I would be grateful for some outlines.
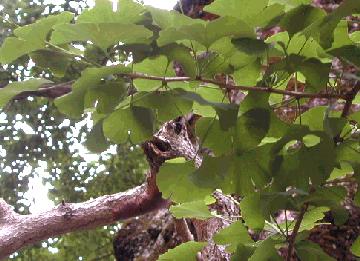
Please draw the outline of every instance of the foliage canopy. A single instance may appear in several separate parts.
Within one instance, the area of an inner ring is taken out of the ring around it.
[[[339,211],[345,193],[340,186],[328,186],[330,181],[350,173],[360,183],[360,113],[352,113],[351,105],[360,102],[359,91],[360,44],[358,32],[349,33],[344,17],[360,13],[360,0],[346,0],[334,11],[328,14],[322,10],[312,6],[309,0],[295,1],[265,0],[242,1],[236,0],[217,0],[204,9],[221,17],[210,21],[192,19],[178,12],[161,10],[128,0],[120,0],[118,11],[114,11],[111,3],[106,0],[98,0],[95,7],[76,16],[69,11],[39,19],[34,23],[16,28],[4,41],[0,49],[0,64],[27,63],[30,58],[41,73],[22,81],[11,83],[0,89],[0,106],[4,108],[13,99],[24,93],[44,90],[46,84],[55,87],[61,83],[72,82],[71,92],[51,100],[54,109],[78,122],[88,113],[94,123],[85,143],[90,151],[97,153],[105,151],[113,144],[140,144],[150,138],[164,122],[191,112],[201,116],[196,125],[196,131],[201,147],[211,150],[210,155],[205,155],[201,166],[197,169],[191,161],[166,162],[161,168],[157,176],[157,185],[165,198],[171,198],[177,205],[170,209],[175,216],[205,219],[215,215],[207,210],[208,198],[215,189],[240,196],[241,220],[218,233],[214,238],[215,242],[226,245],[234,260],[279,260],[278,249],[286,244],[292,244],[298,256],[312,256],[314,260],[333,260],[306,239],[307,234],[324,216],[326,211]],[[182,260],[184,255],[195,258],[195,254],[205,243],[188,242],[161,256],[160,260]],[[280,210],[299,211],[300,221],[277,224],[272,215]],[[256,243],[247,235],[247,228],[257,231],[267,230],[271,232],[269,238]],[[350,75],[337,70],[333,65],[335,59],[355,69]],[[264,29],[279,26],[282,30],[270,37],[263,36]],[[228,99],[237,95],[242,91],[247,94],[243,101]],[[354,254],[359,253],[360,244],[358,239],[353,247]],[[344,87],[343,80],[349,76],[353,85]],[[181,75],[172,69],[174,63]],[[324,103],[316,102],[327,97]]]

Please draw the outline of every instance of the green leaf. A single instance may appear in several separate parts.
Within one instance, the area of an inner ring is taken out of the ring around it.
[[[63,12],[57,15],[53,15],[39,20],[36,23],[20,27],[14,30],[14,35],[17,37],[7,37],[4,42],[0,49],[0,63],[6,64],[12,62],[16,59],[26,54],[28,54],[34,51],[45,48],[48,35],[54,25],[57,25],[69,23],[73,18],[73,14],[69,12]]]
[[[287,131],[289,127],[289,125],[279,119],[272,109],[269,104],[269,99],[270,95],[269,93],[265,93],[253,91],[250,91],[243,101],[242,102],[240,108],[240,112],[243,113],[255,108],[262,108],[268,110],[270,114],[270,123],[269,130],[267,134],[267,136],[272,137],[279,138],[283,136]]]
[[[323,207],[326,206],[330,208],[334,208],[338,207],[345,198],[346,194],[346,189],[343,187],[338,186],[334,186],[332,187],[325,187],[317,188],[317,190],[313,193],[306,197],[305,198],[306,201],[311,202],[312,205],[319,206]]]
[[[355,205],[355,206],[360,207],[360,190],[357,190],[356,194],[355,192],[354,201],[353,201]]]
[[[73,58],[73,57],[60,51],[47,49],[42,49],[44,50],[39,50],[35,51],[30,54],[31,59],[35,62],[36,66],[38,66],[42,68],[49,69],[53,72],[54,76],[61,77],[63,77],[65,73]]]
[[[172,213],[174,217],[179,218],[193,218],[203,220],[213,217],[210,212],[208,207],[205,203],[204,200],[198,200],[196,201],[188,202],[173,206],[170,207],[170,212]]]
[[[234,69],[230,66],[230,62],[228,59],[217,53],[212,52],[203,53],[206,55],[201,55],[197,58],[197,62],[199,69],[199,75],[206,78],[214,78],[216,75],[221,74],[230,74],[233,70]]]
[[[360,43],[360,31],[356,31],[350,34],[350,38],[352,41],[356,43]]]
[[[328,78],[330,71],[331,64],[329,63],[323,63],[319,61],[320,60],[314,58],[310,58],[298,65],[298,70],[305,76],[306,80],[306,89],[315,92],[321,91],[323,89],[327,86]]]
[[[342,130],[347,122],[347,121],[345,118],[329,117],[326,115],[324,119],[323,125],[326,132],[330,137],[334,137],[338,134],[340,134]]]
[[[93,88],[89,88],[85,96],[84,107],[87,108],[96,107],[96,111],[101,114],[106,114],[112,112],[119,103],[127,94],[127,87],[125,83],[122,79],[117,80],[109,81],[100,84]]]
[[[352,45],[353,43],[350,38],[349,36],[348,27],[348,22],[343,20],[339,22],[334,31],[334,40],[332,46],[332,48],[337,48],[346,45]]]
[[[119,42],[127,44],[135,43],[139,44],[144,43],[149,43],[149,39],[153,33],[141,25],[114,23],[78,23],[76,24],[65,24],[54,26],[54,31],[51,38],[51,44],[60,45],[77,41],[90,41],[104,50],[105,50],[112,45],[118,44]]]
[[[299,6],[300,5],[306,5],[311,4],[311,0],[270,0],[269,3],[270,4],[276,4],[274,3],[280,4],[285,6],[285,10],[288,11]]]
[[[169,65],[168,59],[165,56],[161,55],[154,58],[148,58],[140,63],[136,63],[133,65],[134,71],[152,76],[164,77],[167,76],[175,76],[175,73]],[[162,81],[151,80],[143,79],[134,79],[134,83],[137,89],[141,91],[149,91],[158,88],[162,86]]]
[[[184,91],[182,95],[183,98],[189,100],[194,101],[200,105],[203,106],[209,106],[213,108],[216,112],[219,117],[219,119],[220,125],[223,130],[227,130],[235,125],[239,107],[235,104],[223,103],[214,102],[206,100],[203,97],[196,93],[192,92],[186,92]],[[220,91],[216,91],[211,94],[213,94],[217,95]]]
[[[177,90],[172,90],[168,91],[161,92],[163,91],[149,93],[145,92],[143,93],[139,93],[134,96],[134,100],[138,100],[133,102],[134,105],[150,108],[156,110],[157,115],[159,120],[163,122],[170,120],[182,115],[185,115],[191,111],[192,105],[192,101],[186,100],[187,99],[182,99]]]
[[[298,188],[305,190],[309,190],[309,180],[310,178],[313,185],[320,185],[328,179],[335,164],[335,150],[332,138],[322,132],[317,132],[313,135],[320,136],[320,143],[312,147],[308,148],[300,144],[296,150],[290,151],[283,150],[284,146],[290,141],[296,140],[301,140],[305,135],[310,134],[307,128],[294,125],[282,139],[277,142],[274,148],[274,152],[279,149],[283,151],[277,160],[279,168],[273,170],[275,178],[275,183],[282,188],[284,184],[296,186]]]
[[[338,24],[342,18],[360,12],[360,6],[358,0],[346,0],[348,1],[343,1],[341,5],[332,12],[325,16],[319,19],[304,30],[304,34],[308,37],[312,37],[318,41],[323,48],[330,48],[334,40],[334,31]]]
[[[6,105],[9,101],[17,95],[23,92],[29,91],[29,92],[38,90],[43,84],[50,83],[51,81],[43,79],[31,79],[26,81],[20,82],[14,82],[9,84],[3,88],[0,88],[0,108],[1,108]]]
[[[358,237],[352,245],[351,247],[351,251],[354,255],[359,256],[360,256],[360,237]]]
[[[284,14],[284,6],[279,4],[274,4],[270,5],[270,3],[268,6],[259,13],[259,15],[253,17],[252,20],[249,20],[250,23],[259,27],[266,28],[276,25],[280,19],[281,19]]]
[[[162,47],[160,52],[165,55],[166,55],[169,61],[175,61],[180,64],[186,76],[193,78],[197,77],[196,72],[197,72],[196,63],[193,57],[190,53],[190,49],[184,46],[185,45],[175,44],[172,44]]]
[[[255,249],[255,247],[250,246],[246,246],[242,244],[239,244],[236,249],[235,253],[231,256],[231,261],[239,261],[248,260],[251,256],[253,253]]]
[[[244,197],[240,203],[240,207],[243,219],[245,220],[246,225],[250,228],[254,230],[259,231],[263,229],[265,223],[265,219],[261,211],[258,211],[261,209],[261,205],[260,194],[258,193],[253,193],[255,194],[248,195]]]
[[[314,107],[307,111],[301,115],[302,124],[305,125],[309,126],[309,129],[313,131],[322,131],[323,129],[323,120],[325,116],[325,112],[327,107],[323,106],[317,106],[319,107]]]
[[[207,245],[207,243],[205,242],[199,242],[189,241],[178,246],[173,249],[168,250],[167,252],[159,256],[158,261],[181,261],[185,260],[190,261],[197,261],[196,254],[201,251],[201,249]]]
[[[271,165],[271,161],[273,156],[271,151],[272,145],[265,145],[251,150],[236,156],[234,156],[234,169],[232,178],[231,183],[235,186],[234,191],[239,194],[245,196],[254,193],[255,190],[265,187],[271,180],[272,174]]]
[[[196,126],[196,133],[200,140],[202,147],[209,148],[215,155],[219,156],[227,152],[232,148],[231,135],[230,131],[223,131],[218,120],[211,118],[202,117],[197,121]],[[223,137],[220,140],[219,137]]]
[[[84,110],[85,106],[85,96],[88,90],[98,88],[104,78],[106,79],[109,75],[120,73],[126,73],[130,72],[130,68],[125,67],[121,65],[117,65],[115,66],[104,67],[98,68],[88,68],[83,71],[80,78],[73,84],[72,88],[72,92],[55,100],[55,104],[61,112],[71,117],[76,118],[80,118]]]
[[[332,209],[331,210],[331,214],[334,219],[334,223],[336,226],[340,226],[344,225],[349,218],[349,214],[348,210],[344,207],[343,206],[339,206]]]
[[[161,167],[157,176],[157,183],[160,191],[161,191],[164,198],[168,198],[175,202],[180,203],[189,202],[197,200],[203,200],[205,196],[210,195],[213,191],[212,189],[200,187],[193,183],[190,176],[194,172],[195,168],[192,162],[188,162],[184,163],[166,163]]]
[[[322,10],[318,8],[313,7],[309,5],[300,5],[285,14],[280,23],[280,26],[286,30],[287,30],[290,36],[291,37],[298,32],[302,31],[304,29],[311,24],[317,20],[322,18],[326,15],[325,11]]]
[[[320,137],[317,136],[312,134],[307,134],[309,135],[304,136],[302,140],[303,142],[306,147],[312,147],[320,143]]]
[[[360,123],[360,112],[356,112],[354,113],[353,113],[349,115],[349,119],[350,119],[358,123],[359,125]]]
[[[145,9],[144,6],[131,0],[119,0],[115,2],[119,5],[116,12],[113,11],[113,6],[112,2],[105,0],[96,0],[96,4],[94,8],[86,10],[77,18],[77,23],[119,23],[134,24],[140,22],[145,18],[142,15]]]
[[[176,11],[172,10],[169,11],[149,6],[144,7],[149,11],[152,17],[153,21],[154,24],[158,26],[162,29],[164,30],[170,28],[179,28],[185,25],[202,24],[206,23],[205,22],[201,20],[197,19],[193,19]]]
[[[279,255],[276,248],[275,247],[275,242],[271,239],[270,238],[259,242],[257,247],[253,254],[249,259],[249,261],[281,261],[283,260]]]
[[[170,27],[164,30],[160,31],[160,35],[158,41],[157,40],[159,46],[163,46],[181,40],[191,40],[196,41],[200,44],[206,48],[208,48],[217,40],[221,38],[226,36],[243,37],[253,38],[254,34],[253,30],[247,25],[245,23],[233,18],[229,17],[222,17],[215,20],[204,24],[200,23],[189,25],[185,25],[178,28],[176,27]]]
[[[334,56],[335,56],[346,62],[356,66],[356,67],[360,67],[360,47],[359,47],[355,45],[345,45],[343,46],[338,48],[332,49],[327,52]]]
[[[229,16],[240,19],[247,22],[248,24],[253,26],[258,25],[253,23],[256,17],[259,17],[259,15],[267,6],[269,0],[255,0],[250,2],[246,0],[218,0],[210,5],[205,6],[204,10],[217,14],[221,16]]]
[[[192,100],[195,101],[193,108],[194,112],[205,117],[214,117],[216,114],[216,110],[214,106],[216,106],[216,104],[220,104],[226,101],[224,94],[217,86],[200,86],[194,90],[200,97],[196,96],[193,97]],[[189,94],[189,98],[193,96],[190,96]]]
[[[265,53],[269,46],[262,40],[247,38],[242,37],[242,38],[233,39],[232,42],[235,47],[240,51],[249,55],[256,56],[261,56]]]
[[[237,143],[236,147],[239,152],[248,150],[253,148],[258,145],[261,141],[266,135],[269,129],[270,123],[270,114],[268,110],[260,108],[254,108],[256,109],[251,109],[240,116],[238,119],[236,127],[236,143]]]
[[[335,261],[335,259],[329,256],[323,251],[319,245],[314,243],[310,241],[299,241],[295,246],[296,251],[298,255],[301,260],[314,261]]]
[[[253,241],[249,235],[247,230],[243,223],[242,224],[242,220],[240,220],[233,223],[229,226],[223,229],[219,232],[213,236],[213,239],[216,244],[221,245],[231,245],[226,249],[230,252],[234,252],[235,251],[238,244],[243,244],[252,243]]]
[[[321,62],[322,60],[326,61],[326,59],[329,55],[325,53],[323,49],[316,40],[311,37],[308,38],[300,32],[293,35],[289,42],[285,41],[283,43],[287,46],[286,50],[288,55],[294,54],[295,55],[301,55],[302,57],[309,58],[315,58],[320,60]]]
[[[234,72],[234,76],[235,80],[238,85],[247,86],[255,86],[260,76],[261,72],[261,64],[260,59],[257,59],[252,62],[238,69]]]
[[[109,143],[104,136],[103,129],[103,121],[98,121],[100,122],[96,123],[92,130],[88,133],[85,144],[86,148],[91,152],[96,153],[100,153],[104,151],[109,147]]]
[[[360,167],[360,150],[358,146],[358,141],[351,141],[349,140],[342,143],[336,148],[337,154],[337,161],[340,162],[344,162],[349,163],[352,167],[354,171],[355,174],[359,173]]]
[[[339,167],[335,167],[330,176],[329,180],[332,180],[343,177],[348,174],[353,173],[353,169],[349,163],[344,162],[340,162],[340,166]]]
[[[118,144],[124,143],[130,138],[131,142],[137,144],[141,143],[152,136],[154,131],[154,119],[151,110],[141,107],[134,106],[126,109],[119,109],[114,112],[108,117],[104,120],[103,127],[104,135],[112,141]]]
[[[229,164],[232,159],[230,156],[212,157],[206,156],[208,157],[204,157],[202,164],[199,169],[193,172],[189,177],[194,184],[200,188],[208,189],[209,191],[213,191],[218,188],[223,190],[223,192],[229,194],[233,192],[232,185],[229,181],[229,176],[232,170],[232,164]]]
[[[316,222],[323,219],[325,215],[324,213],[330,210],[328,207],[316,207],[306,212],[302,221],[300,225],[299,232],[306,230],[310,230],[316,226]]]

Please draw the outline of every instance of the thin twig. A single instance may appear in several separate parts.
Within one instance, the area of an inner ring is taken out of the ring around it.
[[[246,91],[254,91],[272,93],[286,95],[298,98],[325,98],[329,99],[333,98],[338,99],[347,100],[348,95],[333,93],[311,93],[282,90],[269,87],[247,86],[234,85],[210,79],[203,78],[199,76],[196,80],[200,81],[204,83],[210,83],[215,85],[222,86],[227,89],[234,89]],[[120,75],[134,79],[142,79],[162,81],[170,82],[189,81],[195,80],[190,77],[166,77],[154,76],[138,73],[131,73],[129,74],[125,73]]]
[[[288,238],[288,248],[287,257],[287,261],[291,261],[292,254],[293,254],[296,237],[299,231],[300,227],[301,224],[305,214],[309,206],[309,203],[304,203],[304,205],[302,207],[296,222],[294,226],[294,228],[291,234]]]
[[[344,107],[342,111],[341,117],[343,118],[347,118],[347,117],[350,112],[353,101],[360,90],[360,82],[358,81],[356,81],[355,85],[349,93],[347,93],[345,101],[346,101]],[[342,142],[343,138],[341,137],[341,133],[338,133],[334,138],[335,145],[336,143]]]

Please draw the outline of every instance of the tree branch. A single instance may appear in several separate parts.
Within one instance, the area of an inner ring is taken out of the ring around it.
[[[290,236],[289,237],[288,242],[287,261],[291,261],[294,250],[295,243],[296,237],[299,231],[301,223],[307,210],[309,206],[309,203],[305,203],[302,207],[298,217],[294,226],[294,228]]]
[[[254,91],[259,92],[272,93],[289,96],[297,98],[314,98],[337,99],[341,99],[347,101],[349,98],[349,94],[329,93],[310,93],[294,91],[282,90],[274,88],[269,87],[247,86],[234,85],[230,83],[225,83],[220,81],[199,77],[195,79],[204,83],[209,83],[220,86],[224,88],[229,90],[234,89],[246,91]],[[27,91],[19,94],[14,97],[13,100],[20,100],[26,98],[30,96],[34,96],[52,98],[57,98],[62,96],[68,93],[72,90],[71,86],[73,82],[64,83],[51,85],[48,84],[36,91]],[[118,74],[122,77],[133,79],[141,79],[161,81],[166,83],[173,82],[193,81],[194,79],[190,77],[166,77],[154,76],[138,73],[130,73],[126,74]]]
[[[61,204],[50,210],[38,214],[20,215],[12,211],[10,206],[2,200],[0,200],[0,260],[7,257],[11,254],[26,246],[48,238],[58,236],[70,232],[88,229],[110,224],[118,220],[140,215],[159,208],[168,207],[168,201],[161,198],[161,194],[154,185],[147,183],[127,191],[111,195],[107,195],[81,203],[67,203]]]
[[[354,87],[352,89],[349,93],[347,93],[346,97],[345,101],[346,100],[344,107],[342,111],[341,117],[343,118],[347,118],[348,114],[349,115],[353,101],[360,90],[360,81],[357,80]],[[343,141],[343,138],[341,137],[341,133],[338,133],[334,138],[334,140],[335,144]]]
[[[20,215],[14,212],[11,206],[7,204],[4,200],[0,199],[0,259],[4,258],[26,246],[48,238],[58,236],[70,232],[88,229],[110,224],[116,221],[138,216],[161,208],[167,208],[170,204],[169,200],[163,199],[156,184],[156,175],[162,163],[167,160],[177,157],[184,157],[190,160],[194,160],[196,165],[200,165],[202,160],[201,156],[197,154],[198,148],[197,140],[192,140],[192,128],[191,124],[196,120],[191,113],[185,117],[179,117],[176,119],[165,123],[159,131],[154,134],[153,138],[143,144],[143,149],[147,157],[151,169],[147,172],[147,181],[142,185],[127,191],[101,197],[81,203],[64,203],[50,210],[38,214]]]

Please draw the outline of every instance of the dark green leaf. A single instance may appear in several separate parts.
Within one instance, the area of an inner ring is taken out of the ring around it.
[[[57,25],[69,23],[73,18],[73,14],[66,12],[62,12],[61,14],[50,16],[46,18],[41,19],[35,23],[21,27],[17,28],[14,32],[15,37],[10,37],[6,38],[3,44],[0,49],[0,63],[4,64],[9,63],[22,56],[30,53],[36,50],[45,48],[48,34],[54,25]]]
[[[170,211],[174,217],[179,218],[193,218],[202,220],[207,219],[213,217],[210,212],[208,207],[205,203],[204,200],[199,200],[195,201],[187,202],[177,205],[173,206],[170,207]]]
[[[281,26],[288,31],[290,37],[296,33],[303,30],[304,29],[311,24],[317,20],[322,18],[326,15],[325,11],[322,10],[309,5],[301,5],[286,13],[285,15],[282,19],[280,23]]]
[[[72,92],[55,100],[55,104],[61,112],[71,117],[76,118],[80,118],[84,110],[85,95],[89,89],[97,88],[99,86],[103,79],[113,74],[130,72],[130,68],[127,68],[121,65],[117,65],[115,66],[104,67],[98,68],[88,68],[82,72],[81,77],[73,84],[72,88]]]
[[[178,246],[173,249],[168,250],[166,253],[159,256],[158,261],[181,261],[185,260],[190,261],[197,261],[196,254],[201,251],[201,249],[207,245],[207,243],[205,242],[199,242],[189,241]]]
[[[177,203],[190,202],[196,200],[203,200],[205,196],[210,195],[213,191],[212,189],[202,188],[198,186],[192,182],[190,176],[194,171],[195,169],[192,162],[187,162],[185,163],[166,163],[161,167],[159,172],[157,175],[157,183],[160,191],[161,191],[164,198],[168,198]]]
[[[51,38],[51,44],[60,45],[76,41],[90,41],[104,50],[105,50],[112,45],[118,44],[119,42],[128,44],[135,43],[149,43],[149,38],[152,36],[152,32],[145,28],[144,26],[132,24],[108,23],[79,23],[75,24],[65,24],[54,26],[54,31]]]
[[[103,131],[103,122],[99,121],[93,128],[89,133],[87,136],[85,144],[86,148],[91,152],[96,153],[100,153],[104,151],[108,148],[109,144],[107,140],[105,139]]]
[[[261,211],[258,211],[261,209],[261,205],[260,194],[258,193],[253,193],[255,194],[247,195],[240,203],[240,207],[243,219],[244,219],[247,226],[252,229],[255,230],[259,231],[259,230],[263,229],[265,223],[265,219]]]
[[[351,251],[354,255],[359,256],[360,256],[360,237],[358,237],[352,245],[351,247]]]
[[[211,149],[214,154],[218,156],[227,152],[232,148],[231,135],[230,131],[223,131],[218,120],[211,118],[205,118],[203,117],[197,121],[196,126],[196,133],[200,140],[202,147]],[[223,137],[220,140],[219,137]]]
[[[114,112],[108,117],[104,120],[103,127],[104,135],[112,141],[119,144],[124,143],[130,138],[131,142],[137,144],[144,141],[152,136],[154,129],[154,119],[151,110],[141,107],[136,107],[135,106],[125,109],[119,109]]]
[[[208,6],[205,7],[205,10],[222,16],[230,16],[246,21],[249,25],[253,25],[252,21],[257,17],[259,17],[259,15],[266,7],[268,3],[268,0],[255,0],[250,2],[245,0],[217,0],[217,1]]]
[[[253,241],[250,237],[246,228],[242,222],[241,220],[240,220],[233,223],[229,226],[221,230],[221,231],[214,235],[213,239],[216,244],[221,245],[229,245],[231,246],[227,248],[228,251],[233,252],[235,251],[238,244],[243,244],[252,243]]]
[[[239,152],[248,150],[253,148],[258,145],[261,141],[266,135],[269,129],[270,121],[270,114],[268,110],[260,108],[255,108],[247,111],[238,118],[236,129],[236,147]]]
[[[341,47],[329,50],[328,53],[341,59],[348,63],[352,64],[358,67],[360,67],[360,47],[359,47],[355,45],[346,45]]]
[[[176,90],[172,90],[170,91],[160,92],[144,93],[140,93],[134,96],[135,101],[134,104],[140,106],[150,108],[156,110],[159,120],[163,122],[170,120],[182,115],[185,115],[191,111],[192,105],[192,101],[187,100],[181,98]],[[142,94],[143,98],[139,98]]]
[[[1,108],[7,104],[12,98],[19,94],[23,92],[30,91],[34,91],[40,88],[43,84],[50,83],[50,81],[43,79],[31,79],[31,80],[20,82],[14,82],[9,84],[3,88],[0,88],[0,108]]]
[[[310,241],[300,241],[300,242],[296,244],[295,248],[297,252],[299,257],[301,260],[314,261],[336,261],[332,257],[328,256],[321,248],[319,245],[314,243]]]
[[[165,56],[162,55],[154,58],[148,58],[143,61],[139,63],[134,64],[134,71],[152,76],[164,77],[167,76],[175,76],[175,74],[171,67],[168,60]],[[151,80],[141,79],[134,79],[134,83],[137,89],[141,91],[149,91],[158,88],[162,86],[162,81]]]
[[[272,239],[267,239],[259,242],[257,247],[253,254],[249,259],[249,261],[281,261],[283,260],[279,255],[276,248],[275,247],[275,243]]]

